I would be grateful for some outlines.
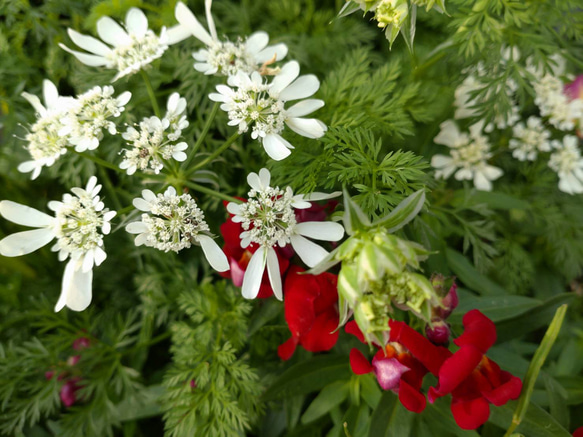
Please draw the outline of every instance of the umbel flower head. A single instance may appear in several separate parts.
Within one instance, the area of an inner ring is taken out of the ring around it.
[[[456,180],[473,180],[474,185],[478,190],[491,191],[492,187],[491,181],[498,179],[503,173],[501,169],[488,164],[487,160],[491,157],[489,140],[482,133],[482,123],[477,123],[471,126],[469,135],[465,133],[461,133],[456,124],[450,119],[441,124],[441,132],[434,138],[434,143],[445,145],[450,148],[450,156],[438,154],[432,157],[431,164],[436,169],[435,178],[448,179],[454,172]]]
[[[258,174],[251,172],[246,179],[251,187],[248,196],[248,202],[240,204],[231,202],[227,206],[227,210],[234,215],[233,221],[241,224],[244,230],[240,235],[242,249],[254,244],[260,246],[251,257],[243,278],[242,295],[249,300],[255,298],[259,291],[264,271],[267,265],[268,276],[275,295],[278,299],[283,300],[281,277],[275,246],[283,247],[290,244],[305,264],[312,268],[329,254],[326,250],[306,238],[307,237],[325,241],[338,241],[344,236],[344,230],[341,224],[330,222],[307,222],[297,223],[294,209],[306,209],[311,207],[309,200],[321,200],[338,196],[339,192],[330,194],[314,193],[307,195],[294,195],[291,188],[282,189],[270,186],[271,176],[267,169],[261,169]]]
[[[168,47],[180,40],[179,36],[180,32],[177,28],[167,29],[163,27],[159,36],[155,35],[148,27],[148,19],[140,9],[132,8],[127,12],[124,28],[107,15],[97,21],[97,33],[103,42],[93,37],[81,34],[69,28],[68,33],[71,39],[75,44],[90,53],[79,52],[71,49],[63,44],[58,44],[61,48],[72,54],[81,62],[90,66],[105,66],[106,68],[119,70],[112,80],[114,82],[122,77],[136,73],[156,59],[161,57]]]
[[[297,61],[292,61],[285,64],[271,83],[266,83],[258,72],[254,72],[250,75],[241,71],[235,76],[228,77],[228,86],[219,84],[216,88],[218,92],[208,95],[211,100],[222,103],[221,109],[227,112],[229,117],[229,125],[238,127],[240,133],[244,133],[251,129],[251,137],[261,142],[268,155],[275,160],[282,160],[291,154],[292,145],[280,135],[283,131],[286,125],[296,133],[308,138],[319,138],[323,136],[327,129],[326,125],[319,120],[312,118],[301,118],[324,106],[324,101],[316,99],[306,99],[318,91],[320,84],[319,80],[313,75],[305,75],[298,77],[300,69]],[[305,98],[288,109],[284,108],[286,102]]]
[[[186,142],[176,142],[180,137],[182,132],[189,124],[184,113],[186,109],[186,100],[180,97],[176,92],[169,97],[166,116],[162,119],[154,116],[143,119],[136,128],[130,126],[122,136],[133,148],[121,150],[124,158],[120,165],[121,169],[127,170],[127,175],[132,175],[138,170],[146,172],[152,172],[158,174],[164,167],[164,162],[173,159],[179,162],[185,161],[187,157],[185,151],[188,146]]]
[[[185,248],[190,248],[194,242],[201,246],[207,260],[214,269],[220,272],[229,270],[229,264],[227,258],[220,248],[212,238],[202,210],[199,209],[194,199],[186,193],[179,196],[173,187],[168,187],[164,194],[155,194],[149,190],[142,190],[142,198],[135,198],[132,204],[143,213],[140,221],[129,223],[126,227],[127,232],[138,235],[135,240],[136,246],[145,245],[166,252],[172,251],[177,252]]]
[[[105,208],[98,195],[101,188],[95,177],[91,177],[85,189],[76,187],[71,190],[73,195],[66,193],[61,201],[50,201],[47,207],[56,213],[54,218],[37,210],[17,203],[5,200],[0,202],[0,215],[16,224],[38,228],[10,235],[0,241],[0,255],[12,257],[28,254],[56,239],[56,242],[50,250],[58,252],[60,262],[70,258],[65,268],[60,297],[55,307],[55,311],[59,311],[65,306],[76,311],[82,311],[90,304],[92,295],[92,268],[99,265],[107,258],[103,246],[103,236],[109,233],[111,228],[110,221],[117,213]]]
[[[68,143],[68,139],[60,134],[64,126],[61,119],[66,112],[77,104],[73,97],[60,97],[56,86],[46,78],[43,82],[43,105],[38,97],[25,92],[21,95],[35,108],[37,115],[37,120],[31,127],[25,138],[28,143],[25,147],[33,158],[18,165],[18,171],[25,173],[32,172],[31,179],[36,179],[40,174],[42,167],[50,167],[62,155],[66,153]]]
[[[180,24],[183,38],[192,35],[208,47],[193,54],[195,60],[194,69],[208,75],[232,76],[240,71],[249,74],[255,71],[259,71],[262,65],[281,60],[286,56],[288,50],[286,45],[281,43],[273,46],[268,46],[269,38],[268,34],[264,32],[256,32],[246,39],[239,38],[236,42],[219,40],[211,11],[212,0],[205,0],[206,17],[209,31],[204,28],[186,5],[182,2],[178,2],[175,9],[175,17]]]
[[[574,194],[578,194],[583,193],[583,159],[579,147],[579,139],[573,135],[566,135],[562,141],[555,140],[551,143],[554,151],[551,155],[548,163],[549,167],[557,173],[559,177],[559,189],[565,193]]]
[[[551,151],[551,143],[549,140],[551,134],[544,126],[540,118],[534,116],[530,116],[527,121],[526,126],[521,122],[517,124],[513,127],[513,132],[514,138],[509,141],[509,146],[513,151],[512,156],[521,161],[535,161],[539,152],[547,152]]]

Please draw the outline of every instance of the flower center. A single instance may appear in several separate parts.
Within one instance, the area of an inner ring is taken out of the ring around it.
[[[162,43],[159,37],[154,34],[150,29],[141,38],[133,33],[129,33],[130,41],[128,44],[115,47],[106,57],[109,61],[108,68],[116,68],[121,72],[137,72],[143,66],[149,64],[152,60],[160,57],[168,47],[167,45]]]
[[[29,143],[26,147],[34,161],[41,161],[47,165],[51,165],[58,157],[66,152],[67,138],[58,136],[59,131],[63,126],[59,120],[59,114],[50,114],[39,119],[31,128],[31,132],[28,133],[25,138]]]
[[[489,152],[489,146],[485,137],[479,135],[474,138],[465,145],[462,145],[457,148],[453,148],[450,152],[455,164],[460,167],[472,167],[486,160],[491,156]]]
[[[208,52],[207,63],[218,69],[217,73],[226,76],[234,75],[239,71],[249,74],[258,69],[253,55],[248,52],[245,41],[240,39],[235,43],[229,41],[223,42],[219,42],[208,48]]]
[[[283,191],[277,187],[268,187],[267,189],[260,191],[251,190],[248,194],[248,202],[241,205],[241,216],[243,219],[241,223],[247,237],[251,243],[256,243],[263,246],[272,247],[276,244],[282,247],[291,242],[290,238],[293,232],[296,222],[295,214],[292,205],[293,192],[290,190]]]
[[[550,168],[560,174],[567,174],[571,172],[578,167],[578,164],[581,158],[579,151],[575,148],[564,147],[566,148],[558,150],[554,153],[551,156],[548,164]]]

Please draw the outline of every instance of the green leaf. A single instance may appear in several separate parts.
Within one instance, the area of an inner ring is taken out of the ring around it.
[[[561,425],[567,429],[569,428],[569,411],[566,400],[567,396],[567,392],[566,391],[557,380],[547,374],[540,374],[543,378],[549,401],[550,413]]]
[[[532,402],[528,407],[527,411],[520,424],[515,431],[529,437],[572,437],[570,433],[565,429],[546,411]],[[504,429],[508,427],[512,420],[514,410],[517,405],[517,401],[512,401],[503,406],[491,408],[491,412],[489,420],[492,423]]]
[[[349,391],[349,384],[344,381],[337,381],[323,388],[323,389],[313,401],[305,412],[301,418],[301,424],[307,424],[321,417],[343,402],[347,398]]]
[[[125,399],[116,406],[116,408],[119,420],[123,422],[128,421],[138,420],[159,415],[162,413],[160,402],[160,396],[166,391],[162,385],[153,385],[142,390],[134,396]]]
[[[479,437],[479,434],[475,431],[470,431],[461,429],[454,420],[449,407],[450,400],[441,398],[437,400],[434,404],[428,403],[421,417],[428,424],[429,428],[434,436],[448,435],[452,434],[461,437]]]
[[[414,219],[418,214],[424,205],[425,201],[425,194],[424,190],[419,190],[406,198],[390,213],[386,216],[380,219],[373,224],[375,226],[382,226],[387,228],[387,232],[391,233],[400,229]]]
[[[306,361],[297,364],[283,372],[266,391],[262,397],[266,400],[270,400],[290,396],[309,393],[316,391],[333,382],[350,378],[351,373],[346,356],[329,355],[325,356],[318,356]]]
[[[369,432],[369,437],[410,436],[415,414],[405,409],[399,401],[397,395],[389,391],[384,391],[380,401],[377,407],[372,414]]]
[[[354,235],[357,231],[364,230],[370,227],[371,225],[370,221],[366,215],[358,205],[353,200],[349,195],[346,189],[343,190],[344,200],[344,206],[345,210],[343,220],[344,225],[347,235]]]
[[[380,401],[382,396],[382,392],[375,378],[371,373],[364,375],[359,376],[359,381],[361,385],[361,396],[370,407],[375,410]]]
[[[541,305],[543,301],[522,296],[508,295],[503,296],[482,297],[474,296],[468,296],[461,299],[459,305],[449,319],[450,323],[461,323],[464,314],[473,309],[477,309],[484,313],[490,319],[495,322],[514,317],[524,313],[531,309]]]
[[[454,193],[454,198],[452,202],[452,206],[457,206],[470,200],[474,203],[485,203],[490,209],[505,210],[518,209],[522,210],[529,209],[530,207],[529,203],[522,199],[506,194],[498,192],[491,192],[475,190],[471,194],[467,200],[466,197],[468,193],[464,190],[459,190]]]
[[[479,273],[466,257],[460,253],[452,249],[448,248],[445,253],[447,260],[449,266],[459,279],[469,288],[483,295],[490,296],[507,295],[507,292],[499,285],[485,276]]]

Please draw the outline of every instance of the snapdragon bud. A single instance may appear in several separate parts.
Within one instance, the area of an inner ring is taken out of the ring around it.
[[[440,308],[440,318],[445,319],[449,317],[449,316],[458,305],[459,299],[457,293],[457,284],[454,282],[450,288],[448,293],[442,300],[443,308]]]
[[[447,345],[451,334],[451,331],[448,324],[443,320],[437,320],[432,322],[432,326],[428,324],[425,329],[427,337],[431,342],[437,345]]]

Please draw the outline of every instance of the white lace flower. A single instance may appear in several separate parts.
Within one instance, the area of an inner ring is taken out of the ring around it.
[[[165,118],[161,120],[157,117],[153,116],[148,118],[144,118],[139,124],[137,129],[130,126],[122,136],[132,147],[131,149],[123,149],[121,153],[125,156],[119,168],[126,170],[128,175],[134,174],[137,170],[159,174],[164,167],[164,161],[171,159],[181,162],[185,161],[188,156],[184,152],[188,147],[186,142],[174,143],[176,137],[175,132],[166,132],[170,125],[170,121]]]
[[[229,125],[238,126],[240,133],[246,132],[251,128],[251,137],[260,141],[268,155],[275,160],[281,160],[290,155],[293,146],[280,135],[286,125],[295,132],[308,138],[319,138],[323,136],[327,129],[326,125],[319,120],[312,118],[307,119],[302,117],[311,113],[324,106],[324,101],[316,99],[307,99],[300,102],[288,109],[284,107],[286,102],[295,100],[304,99],[311,96],[318,91],[320,84],[315,75],[304,75],[299,77],[299,65],[295,60],[285,64],[271,83],[265,83],[262,76],[256,72],[250,75],[240,72],[235,76],[230,76],[227,83],[231,86],[221,85],[216,86],[218,93],[209,94],[210,99],[217,102],[222,102],[221,109],[227,112],[230,120]]]
[[[501,169],[490,165],[485,162],[491,157],[489,141],[481,132],[482,128],[482,123],[473,124],[470,128],[470,134],[461,133],[455,123],[450,119],[441,124],[441,132],[434,138],[435,143],[450,147],[450,156],[438,154],[432,157],[431,164],[436,170],[434,177],[448,179],[455,171],[455,180],[473,180],[474,185],[478,190],[490,191],[492,187],[491,181],[498,179],[503,173]]]
[[[547,74],[533,84],[536,95],[535,102],[538,106],[543,117],[549,117],[549,122],[558,129],[563,130],[574,130],[576,122],[583,117],[583,100],[579,99],[570,100],[564,93],[564,83],[557,77],[551,74]]]
[[[59,132],[63,126],[61,118],[66,112],[76,104],[74,98],[59,96],[56,86],[50,81],[45,79],[43,83],[43,93],[44,107],[38,97],[25,92],[21,94],[34,108],[37,113],[37,121],[30,127],[30,131],[25,138],[28,143],[26,147],[33,160],[22,162],[18,167],[19,171],[25,173],[32,172],[31,179],[36,179],[40,174],[42,167],[50,167],[62,155],[66,153],[67,139],[60,136]]]
[[[153,31],[149,30],[147,17],[140,9],[132,8],[127,12],[125,23],[125,29],[107,15],[97,21],[97,32],[103,42],[93,37],[81,34],[69,28],[68,33],[71,39],[76,45],[90,53],[85,53],[73,50],[62,44],[58,44],[61,48],[72,54],[81,62],[90,66],[104,66],[111,69],[117,69],[119,73],[111,80],[114,82],[124,76],[136,73],[162,55],[170,45],[179,41],[181,37],[180,29],[174,28],[168,30],[163,27],[159,36],[155,35]]]
[[[549,152],[551,149],[551,144],[549,140],[551,134],[544,126],[540,118],[532,116],[528,118],[526,126],[521,122],[514,126],[513,130],[514,138],[510,140],[509,145],[513,151],[512,156],[521,161],[535,161],[539,152]]]
[[[289,243],[305,264],[312,268],[329,254],[325,249],[304,237],[325,241],[338,241],[344,236],[344,229],[339,223],[329,222],[307,222],[297,223],[294,209],[305,209],[311,206],[310,200],[321,200],[339,196],[339,192],[330,194],[314,193],[307,195],[294,195],[291,188],[282,189],[270,186],[271,175],[267,169],[263,168],[258,173],[249,173],[247,180],[251,188],[248,194],[248,202],[241,204],[231,202],[227,206],[227,210],[234,215],[233,222],[240,222],[244,231],[240,235],[242,248],[246,248],[251,244],[256,244],[260,247],[251,257],[243,279],[242,294],[245,298],[251,299],[257,296],[266,265],[270,282],[276,297],[282,301],[281,275],[274,246],[284,247]]]
[[[226,256],[211,236],[208,225],[205,220],[203,211],[199,209],[194,199],[188,194],[177,195],[176,190],[170,186],[163,194],[155,194],[149,190],[142,190],[142,198],[133,199],[133,203],[136,208],[144,212],[140,221],[129,223],[126,227],[127,232],[138,235],[135,240],[136,246],[145,245],[165,252],[172,251],[177,252],[185,248],[190,248],[193,243],[197,243],[201,246],[207,260],[212,268],[220,272],[229,270],[229,264]]]
[[[562,141],[554,140],[551,144],[556,151],[552,153],[548,164],[551,169],[558,173],[559,179],[559,189],[565,193],[574,194],[583,193],[583,160],[579,148],[579,141],[577,137],[572,135],[566,135]]]
[[[56,213],[54,218],[35,209],[13,202],[4,200],[0,202],[0,215],[17,224],[38,228],[34,230],[21,232],[7,236],[0,243],[0,254],[9,257],[24,255],[32,252],[47,244],[56,238],[56,242],[50,250],[59,252],[58,257],[60,261],[70,259],[65,268],[62,284],[61,294],[54,310],[59,311],[65,306],[76,311],[82,311],[90,304],[92,295],[92,268],[99,265],[107,258],[103,246],[103,236],[109,233],[111,228],[110,221],[117,213],[105,208],[98,195],[101,188],[95,177],[91,177],[85,189],[79,188],[72,188],[73,195],[65,194],[62,201],[50,201],[48,207]]]
[[[228,76],[233,75],[240,71],[250,74],[254,71],[258,71],[263,64],[279,61],[285,57],[288,50],[285,44],[278,44],[268,47],[269,37],[266,32],[256,32],[246,39],[239,38],[236,42],[219,41],[213,18],[210,11],[213,0],[206,0],[205,5],[207,22],[209,31],[204,28],[190,10],[181,2],[176,3],[175,16],[185,32],[184,37],[192,35],[206,45],[207,49],[202,49],[192,55],[197,62],[193,65],[195,69],[207,75],[214,75]]]
[[[70,143],[75,146],[75,151],[80,152],[97,149],[103,136],[103,129],[107,129],[109,133],[113,135],[117,132],[115,124],[108,119],[112,117],[119,117],[124,110],[131,97],[131,93],[126,91],[117,97],[113,97],[114,89],[112,86],[101,87],[97,86],[78,96],[75,106],[71,110],[67,111],[61,119],[63,126],[59,131],[59,135],[67,138]]]
[[[188,121],[185,114],[187,106],[186,99],[182,97],[176,92],[171,94],[167,103],[167,112],[164,118],[168,120],[169,126],[172,132],[167,135],[171,141],[176,141],[181,136],[182,130],[186,129],[189,125]]]

